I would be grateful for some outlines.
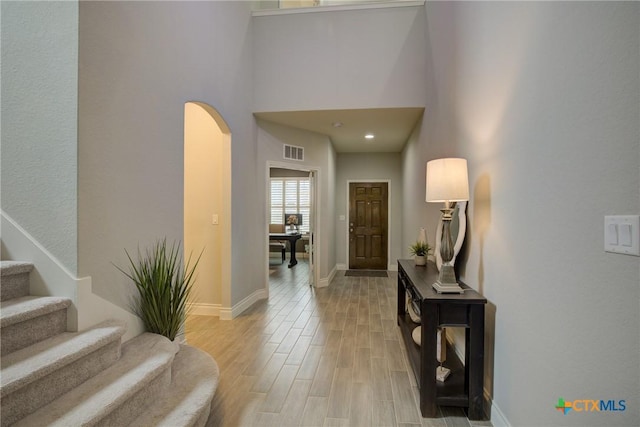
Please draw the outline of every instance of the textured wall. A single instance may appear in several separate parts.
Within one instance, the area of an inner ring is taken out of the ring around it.
[[[470,179],[469,230],[464,257],[463,279],[488,297],[487,318],[486,388],[511,425],[637,425],[640,418],[640,309],[640,258],[603,252],[603,215],[640,212],[640,152],[637,120],[640,115],[640,46],[639,27],[640,7],[637,3],[471,3],[426,3],[429,42],[425,45],[429,59],[427,114],[404,153],[406,226],[417,225],[409,200],[416,200],[415,209],[424,209],[420,197],[424,192],[424,162],[443,156],[460,156],[468,158]],[[576,413],[562,414],[553,407],[559,399],[623,399],[628,402],[626,412]],[[436,207],[426,207],[428,215],[437,215]]]
[[[159,238],[183,239],[183,186],[184,104],[189,101],[201,101],[214,107],[228,124],[232,135],[232,289],[222,291],[222,306],[228,307],[240,301],[261,287],[262,267],[244,260],[259,257],[259,249],[249,237],[258,234],[258,217],[254,206],[257,177],[249,172],[255,169],[255,123],[251,111],[252,89],[252,47],[250,2],[81,2],[80,7],[79,143],[79,270],[84,275],[92,275],[95,293],[127,307],[131,286],[112,264],[125,265],[124,248],[134,252],[138,245],[145,247]]]
[[[395,265],[404,252],[401,247],[402,201],[401,158],[398,153],[342,153],[337,155],[337,165],[335,198],[336,210],[334,218],[336,226],[335,243],[336,258],[338,263],[349,265],[347,246],[347,232],[349,215],[348,196],[348,186],[347,181],[368,180],[372,181],[379,180],[390,180],[389,187],[389,199],[388,208],[390,225],[389,226],[389,255],[388,264]],[[344,215],[346,220],[340,220],[339,215]],[[417,228],[414,233],[417,237]]]
[[[255,55],[255,111],[274,111],[361,108],[424,106],[425,53],[424,48],[424,15],[422,6],[395,8],[254,17]]]
[[[334,231],[333,216],[334,212],[335,164],[335,154],[330,141],[326,136],[281,125],[260,121],[258,136],[258,162],[256,171],[257,177],[268,177],[267,162],[287,163],[293,167],[299,166],[309,168],[318,168],[320,172],[319,180],[320,186],[320,194],[318,199],[319,223],[317,249],[320,255],[319,269],[320,279],[327,278],[330,272],[334,268],[336,260],[333,248],[334,238]],[[282,145],[286,143],[305,148],[305,162],[284,161],[282,157],[283,153]],[[259,186],[260,195],[257,201],[259,212],[262,216],[260,222],[266,230],[267,212],[267,187],[262,178],[262,182]],[[266,258],[263,264],[266,269]]]
[[[1,179],[2,209],[54,256],[74,275],[77,270],[77,148],[78,22],[78,2],[12,2],[2,1],[1,6],[1,42],[2,58],[1,117]]]

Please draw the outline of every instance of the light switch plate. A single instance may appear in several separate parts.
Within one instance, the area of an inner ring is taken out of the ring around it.
[[[605,216],[604,227],[604,249],[608,252],[625,254],[630,255],[640,256],[640,215],[613,215],[611,216]]]

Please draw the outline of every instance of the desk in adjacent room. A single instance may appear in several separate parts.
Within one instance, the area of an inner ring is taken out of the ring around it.
[[[269,233],[269,240],[285,240],[289,241],[290,251],[291,255],[290,256],[290,261],[288,265],[289,268],[293,267],[297,264],[296,253],[296,242],[302,237],[302,233],[296,232],[294,233]]]

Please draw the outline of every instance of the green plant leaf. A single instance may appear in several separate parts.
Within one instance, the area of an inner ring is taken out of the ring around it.
[[[175,242],[169,247],[165,239],[160,240],[143,254],[138,247],[138,256],[135,262],[129,253],[125,250],[130,265],[128,272],[117,266],[115,267],[134,283],[138,292],[137,299],[132,305],[136,313],[142,320],[147,331],[163,335],[173,341],[183,327],[187,314],[187,304],[190,299],[195,278],[195,272],[203,251],[191,265],[191,254],[183,267],[181,260],[180,244]]]

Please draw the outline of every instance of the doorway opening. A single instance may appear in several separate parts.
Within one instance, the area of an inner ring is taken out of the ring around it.
[[[376,182],[348,181],[348,198],[349,214],[347,231],[348,235],[347,243],[348,263],[348,269],[388,270],[389,248],[389,212],[388,208],[389,192],[389,181]]]
[[[276,162],[267,162],[266,234],[267,266],[266,265],[267,278],[266,282],[268,287],[271,280],[286,274],[303,280],[310,286],[317,286],[319,274],[319,248],[321,244],[319,237],[319,205],[317,197],[319,193],[319,169]]]
[[[231,133],[224,119],[213,107],[201,102],[187,102],[185,106],[184,137],[184,248],[185,263],[191,255],[192,263],[202,253],[198,266],[198,279],[194,285],[193,293],[197,300],[190,303],[193,314],[218,316],[222,319],[230,319],[231,293]]]

